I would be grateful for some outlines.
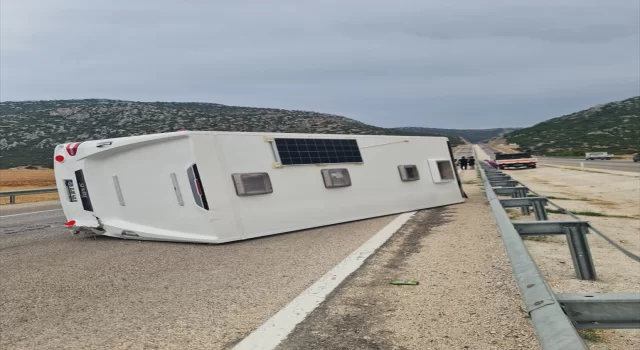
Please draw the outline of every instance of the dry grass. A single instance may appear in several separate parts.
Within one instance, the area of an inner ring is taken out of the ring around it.
[[[583,330],[578,330],[578,332],[583,339],[593,342],[599,342],[603,341],[603,335],[606,333],[602,330],[582,329]]]
[[[590,202],[592,204],[597,205],[601,207],[611,209],[616,209],[618,205],[614,202],[600,199],[595,199],[583,198],[582,200]]]
[[[509,218],[512,220],[518,219],[523,216],[521,213],[520,209],[507,208],[505,211],[507,212]]]
[[[519,151],[518,150],[514,148],[515,147],[507,144],[506,145],[506,140],[502,139],[494,139],[488,143],[489,146],[500,152],[506,153],[508,154],[512,153],[516,153]]]
[[[36,170],[20,169],[15,170],[0,170],[0,191],[24,190],[29,189],[48,188],[55,187],[55,179],[53,169],[40,169]],[[22,203],[35,202],[51,200],[58,200],[58,193],[48,193],[46,194],[41,194],[21,196],[16,197],[16,203]],[[0,205],[9,204],[9,197],[0,197]]]
[[[634,154],[622,154],[618,155],[614,155],[613,159],[632,159],[634,156]]]
[[[546,236],[523,236],[522,239],[525,240],[541,242],[551,242],[550,237]]]

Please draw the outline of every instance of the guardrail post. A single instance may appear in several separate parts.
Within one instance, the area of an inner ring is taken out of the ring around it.
[[[548,220],[547,211],[546,213],[545,203],[540,201],[534,201],[532,202],[533,210],[537,221],[546,221]]]
[[[596,273],[589,247],[586,235],[588,232],[588,224],[582,223],[583,224],[568,225],[564,226],[563,229],[566,235],[574,266],[577,278],[583,280],[596,280]]]
[[[555,294],[556,298],[578,329],[640,329],[640,293],[605,293],[603,294]]]
[[[517,232],[522,236],[565,235],[566,237],[577,278],[583,280],[596,280],[596,273],[586,236],[589,232],[589,223],[585,221],[520,221],[512,223]],[[504,206],[510,207],[514,207],[520,204],[517,199],[500,200]],[[528,198],[532,202],[546,200],[545,196],[536,198]]]
[[[489,179],[498,178],[511,178],[511,176],[510,175],[499,172],[495,172],[487,175]]]
[[[518,181],[514,180],[488,180],[491,186],[494,187],[516,187],[518,183]]]
[[[516,191],[512,194],[512,198],[526,198],[526,189],[524,188],[516,188]],[[524,207],[520,207],[522,215],[528,215],[530,214],[530,210],[529,206],[522,206]]]

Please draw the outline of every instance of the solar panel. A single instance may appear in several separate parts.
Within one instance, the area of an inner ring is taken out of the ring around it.
[[[275,141],[280,159],[282,165],[326,164],[327,163],[362,163],[363,161],[356,139],[306,139],[284,138],[276,138]]]

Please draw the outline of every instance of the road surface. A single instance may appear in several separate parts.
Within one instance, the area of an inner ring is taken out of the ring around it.
[[[540,164],[546,164],[579,167],[582,162],[585,168],[633,172],[640,172],[640,162],[634,163],[631,159],[625,160],[596,160],[588,161],[583,159],[571,158],[547,157],[537,157]]]
[[[489,158],[494,159],[495,159],[495,150],[486,144],[480,144],[478,145],[477,145]]]
[[[151,242],[73,235],[63,227],[65,219],[61,211],[51,207],[34,206],[41,212],[33,214],[24,214],[24,207],[3,208],[0,220],[0,250],[2,257],[0,292],[0,349],[115,348],[223,348],[242,339],[316,280],[336,265],[397,216],[390,216],[224,245],[204,245]]]
[[[249,339],[257,339],[258,348],[265,349],[263,342],[289,333],[280,326],[301,315],[313,314],[306,326],[321,327],[323,332],[292,326],[291,341],[282,342],[278,350],[309,348],[452,348],[537,348],[533,330],[521,310],[521,303],[497,229],[473,171],[461,171],[469,197],[463,204],[418,212],[405,224],[393,225],[408,214],[396,215],[222,245],[212,245],[151,242],[73,235],[62,226],[65,220],[57,202],[0,207],[0,282],[0,349],[114,348],[229,349],[242,350]],[[336,278],[332,271],[359,260],[367,270]],[[420,286],[391,286],[389,280],[405,278],[421,280]],[[376,251],[369,243],[386,232],[393,236]],[[358,308],[347,321],[333,313],[353,307]],[[329,293],[322,309],[313,310],[323,291]],[[284,312],[265,337],[260,331]],[[326,310],[331,310],[332,318],[321,317]],[[367,280],[364,285],[351,283],[362,278]],[[328,344],[323,337],[325,331],[330,335]],[[326,289],[335,280],[336,289]]]
[[[473,155],[473,145],[469,144],[465,144],[467,145],[462,145],[458,147],[458,148],[454,153],[454,159],[458,159],[464,156],[464,157],[468,158]]]

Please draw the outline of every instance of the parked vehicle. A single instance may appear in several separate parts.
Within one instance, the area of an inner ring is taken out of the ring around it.
[[[464,196],[446,137],[427,137],[253,133],[185,131],[57,145],[54,152],[54,166],[56,181],[68,227],[77,232],[132,239],[210,243],[222,243],[452,204],[464,202]]]
[[[515,168],[536,168],[537,164],[537,158],[532,157],[530,153],[526,152],[519,153],[495,153],[495,161],[500,169]]]
[[[636,153],[633,157],[633,161],[635,162],[639,162],[640,160],[640,153]]]
[[[608,152],[599,152],[595,153],[585,153],[585,160],[594,160],[598,159],[605,160],[610,160],[614,157],[613,156],[612,154],[608,154]]]

